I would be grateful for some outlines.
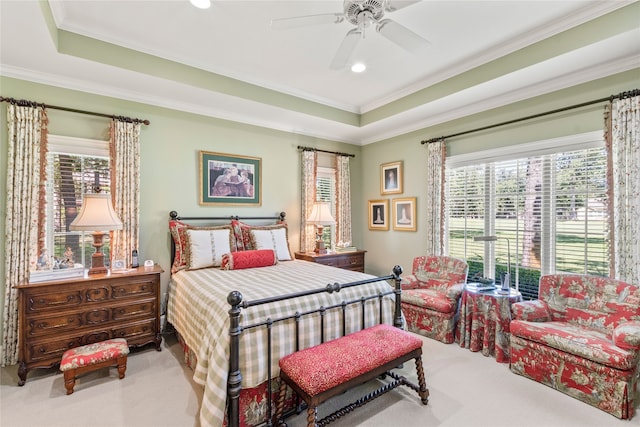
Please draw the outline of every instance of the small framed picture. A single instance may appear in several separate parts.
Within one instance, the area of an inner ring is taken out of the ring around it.
[[[112,263],[111,270],[115,271],[122,270],[126,269],[127,265],[125,260],[117,259],[118,260],[113,260]]]
[[[392,200],[392,207],[394,215],[393,230],[402,231],[416,231],[416,197],[410,198],[398,198]]]
[[[402,194],[403,190],[403,180],[402,161],[397,161],[393,162],[387,163],[381,165],[380,178],[381,179],[380,186],[382,195],[393,194]]]
[[[389,230],[389,200],[369,200],[368,217],[368,228],[371,230]]]

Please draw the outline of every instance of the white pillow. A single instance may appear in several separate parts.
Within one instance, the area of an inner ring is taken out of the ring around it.
[[[197,269],[209,267],[220,267],[223,254],[231,252],[230,241],[230,229],[223,229],[221,230],[187,230],[188,252],[189,250],[187,259],[188,269]]]
[[[257,229],[252,229],[253,239],[255,243],[255,249],[271,249],[275,251],[279,262],[280,261],[291,260],[291,255],[289,249],[287,238],[286,228],[281,228],[261,230]]]

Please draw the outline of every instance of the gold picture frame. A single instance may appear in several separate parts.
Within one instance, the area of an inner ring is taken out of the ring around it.
[[[385,231],[389,230],[389,226],[390,220],[389,215],[389,200],[369,200],[368,205],[368,226],[369,230],[380,230]]]
[[[417,231],[416,220],[416,197],[411,197],[409,198],[397,198],[392,200],[393,218],[393,230],[400,231]]]
[[[380,183],[381,195],[399,194],[403,194],[403,165],[402,161],[396,161],[383,164],[380,167]]]

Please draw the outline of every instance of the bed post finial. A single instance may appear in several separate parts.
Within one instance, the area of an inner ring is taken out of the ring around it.
[[[239,419],[239,400],[241,389],[242,375],[239,366],[239,342],[242,331],[240,324],[241,305],[243,297],[241,293],[237,291],[233,291],[228,294],[227,300],[231,307],[229,311],[230,325],[229,331],[230,339],[230,349],[229,372],[227,386],[229,402],[228,411],[229,427],[238,427],[237,422]]]
[[[403,320],[401,308],[401,294],[402,290],[401,285],[401,279],[400,275],[402,274],[403,270],[401,266],[397,265],[393,267],[393,271],[395,286],[394,292],[395,296],[394,317],[394,326],[399,328],[403,328]]]
[[[179,218],[177,211],[173,210],[175,211],[170,211],[169,215],[170,215],[171,220],[178,220]]]
[[[279,221],[281,222],[285,222],[286,220],[286,213],[284,212],[280,212],[279,215]]]

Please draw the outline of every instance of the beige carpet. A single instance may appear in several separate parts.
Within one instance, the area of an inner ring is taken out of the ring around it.
[[[507,365],[496,363],[494,359],[459,347],[455,344],[447,345],[424,338],[424,361],[427,385],[430,390],[430,402],[423,407],[414,391],[399,387],[330,425],[338,427],[365,426],[431,426],[461,426],[584,427],[592,426],[633,427],[640,426],[640,414],[629,421],[623,421],[547,387],[511,373]],[[62,374],[52,370],[37,369],[30,372],[25,386],[17,387],[17,366],[1,368],[0,423],[2,427],[35,426],[198,426],[197,415],[202,389],[191,381],[191,371],[182,364],[180,349],[173,336],[168,336],[163,343],[163,351],[157,353],[152,347],[130,354],[125,380],[118,380],[116,368],[106,369],[78,378],[74,395],[66,396]],[[288,420],[289,427],[306,426],[305,413]],[[341,406],[339,402],[328,402],[321,410],[321,417],[333,410],[330,406]],[[414,363],[407,363],[403,370],[407,376],[415,377]]]

